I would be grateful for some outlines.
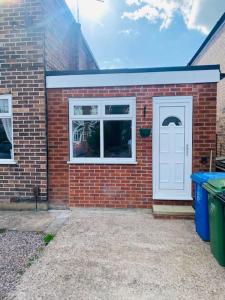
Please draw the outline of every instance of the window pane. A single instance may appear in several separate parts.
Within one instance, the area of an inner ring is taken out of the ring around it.
[[[128,158],[132,157],[132,122],[129,120],[123,120],[119,121],[104,121],[104,157],[117,157]]]
[[[0,119],[0,159],[11,159],[12,157],[11,153],[12,151],[12,130],[11,119]]]
[[[73,157],[100,157],[100,121],[73,121],[72,125],[73,141]]]
[[[97,115],[98,113],[98,106],[74,106],[74,115]]]
[[[8,100],[6,99],[0,99],[0,113],[9,113]]]
[[[128,105],[106,105],[105,108],[105,113],[106,115],[113,114],[129,114],[130,106]]]

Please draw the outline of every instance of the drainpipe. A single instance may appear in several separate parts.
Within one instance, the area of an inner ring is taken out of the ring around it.
[[[49,179],[48,172],[49,166],[48,159],[49,161],[48,144],[48,109],[47,92],[46,75],[46,52],[45,54],[46,46],[46,38],[45,40],[46,34],[44,30],[44,33],[44,70],[44,80],[45,98],[45,111],[46,133],[46,170],[46,198],[48,209],[49,207],[49,189],[48,191],[49,185]]]

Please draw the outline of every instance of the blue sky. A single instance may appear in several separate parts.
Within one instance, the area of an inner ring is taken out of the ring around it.
[[[103,3],[93,0],[80,0],[80,21],[83,32],[96,59],[99,64],[100,68],[124,68],[147,67],[173,66],[186,65],[198,48],[212,27],[225,10],[225,0],[129,0],[107,0]],[[76,15],[76,0],[66,0],[66,1]]]

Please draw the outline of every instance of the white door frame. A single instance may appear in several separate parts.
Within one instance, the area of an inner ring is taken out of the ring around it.
[[[153,160],[152,164],[153,176],[153,200],[192,200],[192,196],[191,181],[190,176],[192,172],[192,120],[193,104],[193,100],[192,96],[167,96],[163,97],[153,97],[153,127],[152,142]],[[185,169],[184,180],[185,188],[183,193],[172,196],[164,195],[162,191],[159,191],[159,184],[157,184],[159,180],[159,171],[158,173],[159,165],[159,125],[155,125],[159,123],[159,107],[163,106],[167,104],[171,105],[174,104],[174,106],[179,105],[185,105]]]

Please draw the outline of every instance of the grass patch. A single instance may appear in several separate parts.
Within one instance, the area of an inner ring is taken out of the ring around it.
[[[48,245],[50,242],[51,241],[54,239],[55,235],[51,233],[47,233],[49,234],[46,234],[43,238],[45,245]]]
[[[0,228],[0,234],[2,234],[6,232],[6,229],[4,228]]]

